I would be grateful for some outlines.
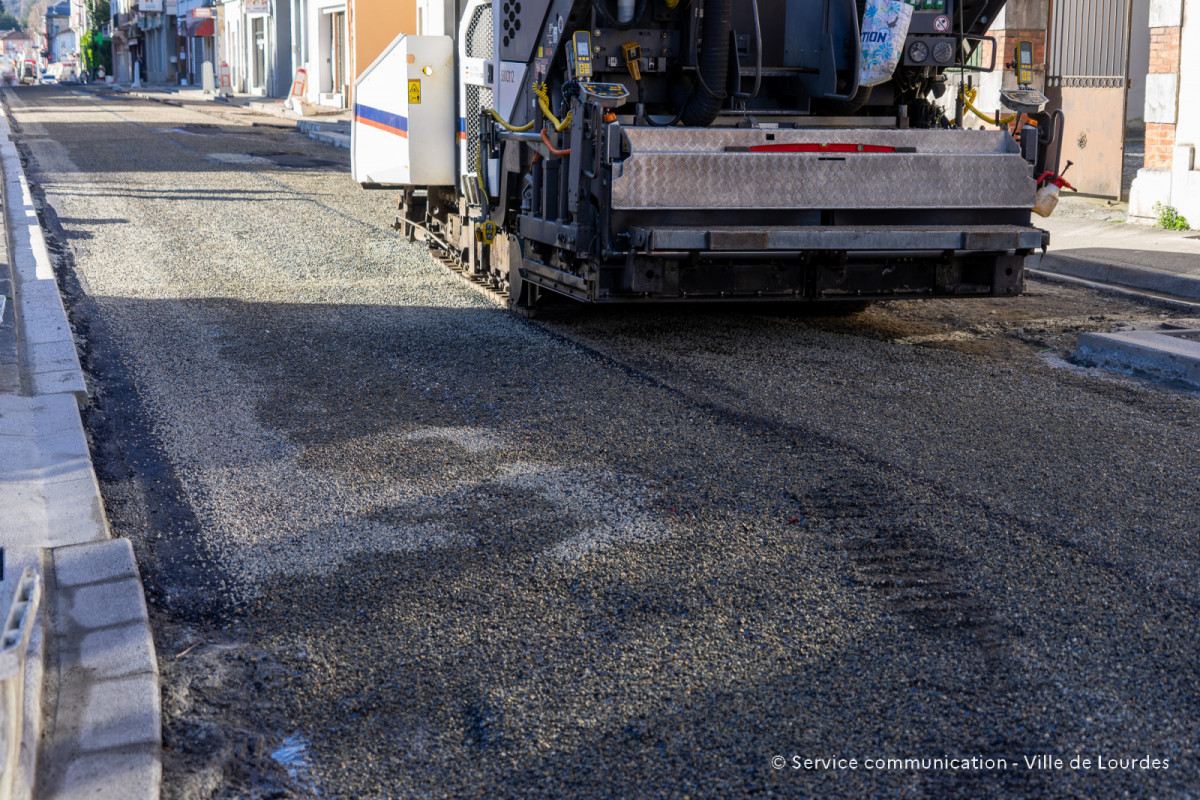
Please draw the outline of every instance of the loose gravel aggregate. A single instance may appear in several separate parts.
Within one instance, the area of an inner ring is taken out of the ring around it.
[[[95,393],[88,426],[114,531],[133,539],[147,587],[163,676],[166,797],[1195,797],[1199,779],[1198,396],[1066,364],[1075,335],[1179,318],[1071,287],[1036,283],[1018,300],[880,303],[853,317],[831,318],[760,306],[693,309],[554,308],[533,322],[513,316],[392,232],[394,197],[354,186],[337,151],[215,104],[172,106],[51,86],[4,91],[52,241]],[[1023,757],[1167,758],[1168,768],[1027,769]],[[864,769],[863,758],[1006,758],[1003,769]],[[859,769],[792,769],[792,756],[858,758]]]

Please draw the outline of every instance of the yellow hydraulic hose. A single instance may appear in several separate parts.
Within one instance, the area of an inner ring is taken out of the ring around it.
[[[965,107],[975,115],[986,123],[998,126],[1008,125],[1018,118],[1015,114],[998,120],[995,120],[980,111],[972,104],[977,95],[978,90],[973,87],[964,86],[960,87]]]
[[[536,120],[531,121],[525,125],[521,126],[514,126],[505,120],[493,109],[484,109],[496,122],[509,131],[518,133],[530,131],[534,127]]]
[[[550,107],[548,91],[544,83],[535,83],[533,89],[538,98],[539,105],[544,115],[558,133],[569,127],[572,121],[572,114],[570,111],[562,121],[557,120]]]

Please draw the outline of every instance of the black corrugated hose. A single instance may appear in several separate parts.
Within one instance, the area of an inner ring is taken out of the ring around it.
[[[703,46],[697,58],[697,81],[685,104],[681,116],[684,125],[701,127],[709,125],[716,119],[726,95],[724,90],[727,80],[731,24],[732,0],[705,0],[702,33]]]

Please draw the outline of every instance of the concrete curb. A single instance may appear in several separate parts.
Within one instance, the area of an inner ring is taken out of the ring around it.
[[[111,798],[115,800],[153,800],[159,796],[161,785],[161,710],[158,667],[140,577],[130,541],[123,539],[54,549],[55,605],[51,613],[58,690],[53,705],[46,713],[47,734],[38,774],[38,798]]]
[[[87,401],[87,391],[71,331],[61,299],[46,244],[7,118],[0,114],[0,166],[3,170],[5,218],[16,304],[18,348],[21,355],[23,381],[31,394],[72,393],[81,407]]]
[[[1039,262],[1029,266],[1042,271],[1064,275],[1098,283],[1112,284],[1152,293],[1193,301],[1200,301],[1200,260],[1196,266],[1196,275],[1154,269],[1143,266],[1136,266],[1096,257],[1075,256],[1052,252],[1041,255]]]
[[[1184,385],[1194,389],[1200,389],[1200,330],[1149,330],[1117,333],[1085,333],[1080,335],[1072,360],[1090,366],[1095,366],[1122,373],[1142,376],[1161,382]]]
[[[1085,287],[1107,295],[1124,298],[1155,307],[1186,313],[1200,313],[1200,302],[1195,303],[1110,284],[1097,282],[1033,268],[1029,268],[1026,273],[1031,277],[1054,283]]]
[[[351,140],[349,135],[339,133],[331,132],[314,131],[306,134],[310,139],[346,150],[351,149]]]
[[[30,643],[26,663],[25,715],[14,797],[61,800],[87,797],[125,800],[158,798],[161,790],[161,713],[158,669],[142,584],[130,542],[110,534],[79,410],[87,400],[86,385],[44,237],[6,114],[0,114],[0,166],[3,170],[4,234],[12,275],[21,392],[0,394],[0,485],[6,501],[0,505],[0,543],[9,553],[13,568],[32,564],[44,577],[44,603]]]

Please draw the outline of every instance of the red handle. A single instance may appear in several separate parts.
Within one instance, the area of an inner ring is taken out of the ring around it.
[[[1061,188],[1066,188],[1072,191],[1079,191],[1074,187],[1061,176],[1047,170],[1037,178],[1036,183],[1040,185],[1049,178],[1049,182]]]

